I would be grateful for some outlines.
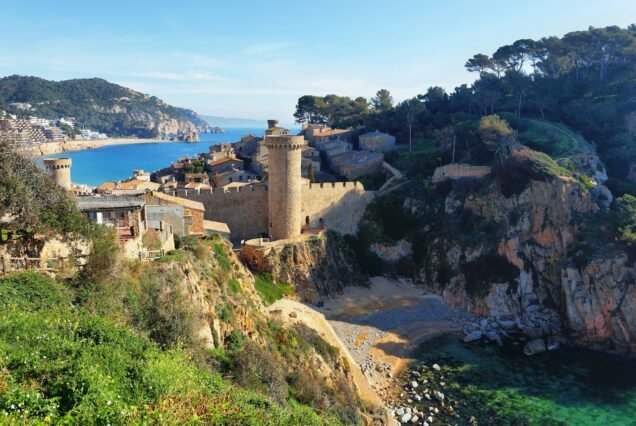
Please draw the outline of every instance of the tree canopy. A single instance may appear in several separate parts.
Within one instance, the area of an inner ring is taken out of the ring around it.
[[[636,24],[625,28],[612,26],[572,32],[560,37],[549,36],[537,40],[521,39],[500,47],[490,54],[480,52],[467,59],[464,68],[477,74],[477,80],[470,84],[460,85],[450,92],[440,86],[433,86],[407,100],[394,103],[389,92],[383,88],[368,102],[362,98],[352,99],[333,95],[313,98],[312,104],[303,96],[299,101],[296,117],[298,121],[326,123],[333,126],[364,126],[397,135],[398,143],[407,143],[410,129],[416,137],[434,137],[435,130],[466,121],[478,122],[481,116],[513,113],[516,119],[536,118],[563,123],[579,132],[589,141],[595,143],[601,158],[606,163],[610,179],[607,185],[619,195],[626,192],[636,193],[636,185],[626,180],[630,169],[636,166]],[[475,129],[469,130],[470,126],[461,126],[458,137],[460,141],[466,137],[464,145],[475,139]]]

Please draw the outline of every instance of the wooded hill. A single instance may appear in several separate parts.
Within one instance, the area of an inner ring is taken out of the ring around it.
[[[0,79],[0,107],[19,116],[31,115],[48,119],[58,119],[62,117],[74,117],[79,128],[83,127],[116,136],[156,137],[164,133],[194,130],[200,132],[208,131],[210,126],[193,111],[168,105],[157,97],[144,94],[99,78],[75,79],[57,82],[35,77],[13,75]],[[13,102],[28,103],[34,108],[30,112],[9,106]]]
[[[508,113],[517,117],[508,120],[513,127],[527,126],[526,118],[536,118],[565,124],[595,144],[611,178],[607,184],[615,194],[636,193],[636,186],[628,178],[630,168],[636,164],[636,50],[636,24],[625,28],[615,26],[572,32],[560,37],[546,37],[539,40],[522,39],[501,47],[491,54],[479,53],[468,59],[465,67],[479,76],[475,82],[458,86],[450,93],[438,86],[429,87],[426,92],[396,104],[387,90],[381,90],[370,101],[362,97],[354,99],[334,95],[300,97],[294,114],[298,122],[328,123],[334,126],[354,126],[363,125],[396,134],[400,143],[407,143],[410,125],[416,140],[435,139],[444,156],[450,161],[450,149],[441,145],[435,131],[452,129],[458,133],[458,146],[467,146],[478,138],[476,126],[481,115]]]

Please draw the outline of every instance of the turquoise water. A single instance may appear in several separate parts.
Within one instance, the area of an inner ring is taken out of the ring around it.
[[[522,343],[508,344],[501,348],[486,343],[464,344],[455,336],[446,336],[423,344],[418,359],[429,365],[435,361],[442,365],[447,393],[459,401],[466,401],[466,406],[461,408],[465,416],[475,415],[480,424],[559,425],[636,425],[636,362],[593,351],[578,349],[567,349],[539,354],[529,357],[521,353]]]
[[[239,129],[226,129],[225,133],[219,134],[200,134],[200,143],[156,143],[107,146],[101,148],[53,155],[47,158],[64,157],[72,158],[72,179],[74,183],[86,184],[96,186],[108,180],[115,181],[130,177],[134,169],[143,169],[147,171],[154,171],[167,166],[180,157],[189,156],[208,151],[210,145],[225,142],[236,142],[245,134],[251,133],[261,136],[264,132],[265,128],[243,128]]]

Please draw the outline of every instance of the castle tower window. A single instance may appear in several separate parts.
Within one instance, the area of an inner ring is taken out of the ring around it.
[[[306,216],[305,221],[306,225],[309,225],[310,221],[310,220],[309,216]]]

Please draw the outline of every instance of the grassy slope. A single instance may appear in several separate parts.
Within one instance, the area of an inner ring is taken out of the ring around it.
[[[190,424],[332,424],[337,422],[327,416],[320,417],[311,409],[291,401],[286,408],[257,393],[238,388],[224,380],[218,373],[203,370],[195,365],[188,351],[177,348],[163,351],[147,338],[107,319],[71,305],[72,293],[64,286],[47,277],[33,273],[22,273],[0,279],[0,400],[0,422],[12,424],[61,422],[75,424],[126,424],[149,423],[174,424],[186,422]]]

